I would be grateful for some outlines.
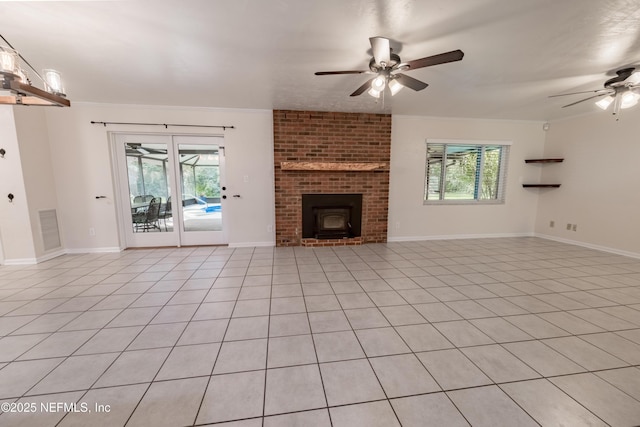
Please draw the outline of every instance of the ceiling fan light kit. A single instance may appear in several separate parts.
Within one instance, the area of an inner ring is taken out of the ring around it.
[[[8,47],[0,46],[0,77],[2,80],[0,91],[0,104],[9,105],[29,105],[70,107],[70,101],[66,99],[60,73],[52,69],[45,69],[42,73],[44,77],[37,73],[29,63],[14,49],[9,45]],[[33,70],[37,77],[43,81],[45,90],[33,86],[28,78],[25,70],[21,68],[19,58]],[[0,36],[8,44],[9,44],[4,37]]]
[[[638,104],[640,97],[640,71],[632,67],[628,67],[616,71],[617,76],[607,80],[604,84],[604,89],[589,91],[577,92],[555,95],[550,96],[555,97],[589,93],[596,94],[583,99],[563,106],[562,108],[569,107],[596,98],[601,98],[594,103],[603,110],[607,110],[613,103],[612,115],[619,115],[621,110],[633,107]]]
[[[398,55],[393,52],[388,38],[380,37],[372,37],[369,39],[373,54],[369,64],[369,70],[331,71],[316,72],[315,75],[362,74],[375,74],[375,76],[367,81],[354,91],[350,96],[358,96],[365,92],[376,99],[388,89],[392,96],[396,94],[405,86],[417,91],[423,90],[428,84],[400,72],[463,60],[464,53],[460,50],[456,50],[403,63]]]

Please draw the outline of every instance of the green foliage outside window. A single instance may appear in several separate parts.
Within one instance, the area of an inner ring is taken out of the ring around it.
[[[503,201],[502,182],[503,170],[505,166],[508,146],[496,145],[480,145],[429,143],[427,147],[427,161],[425,189],[425,201],[469,200],[474,201]]]

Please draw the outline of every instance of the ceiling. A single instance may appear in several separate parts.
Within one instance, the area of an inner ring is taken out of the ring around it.
[[[597,89],[620,67],[640,65],[640,0],[192,0],[117,1],[48,1],[0,2],[0,32],[36,69],[51,68],[61,70],[69,100],[77,102],[263,109],[296,109],[498,119],[552,120],[598,110],[591,101],[564,110],[561,106],[580,99],[580,95],[548,99],[551,94]],[[431,85],[420,93],[407,89],[382,101],[364,94],[356,98],[348,95],[368,79],[367,75],[314,76],[314,71],[366,69],[371,55],[369,36],[390,37],[393,50],[407,61],[461,48],[466,54],[462,61],[406,72]]]

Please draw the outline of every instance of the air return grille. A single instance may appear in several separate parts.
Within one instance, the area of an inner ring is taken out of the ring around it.
[[[45,210],[39,211],[39,215],[42,239],[44,246],[44,250],[48,250],[62,247],[61,246],[60,237],[59,232],[56,211],[54,208],[49,210]]]

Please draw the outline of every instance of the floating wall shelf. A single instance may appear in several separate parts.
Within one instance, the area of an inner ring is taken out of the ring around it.
[[[289,161],[280,163],[281,170],[286,171],[344,171],[363,172],[383,169],[387,167],[387,163],[369,162],[317,162],[295,161]]]
[[[539,158],[537,159],[525,159],[525,163],[530,164],[541,164],[556,163],[560,163],[565,160],[562,158]],[[558,188],[562,184],[522,184],[524,188]]]
[[[560,163],[564,161],[564,159],[562,158],[542,158],[540,159],[525,159],[525,163]]]

